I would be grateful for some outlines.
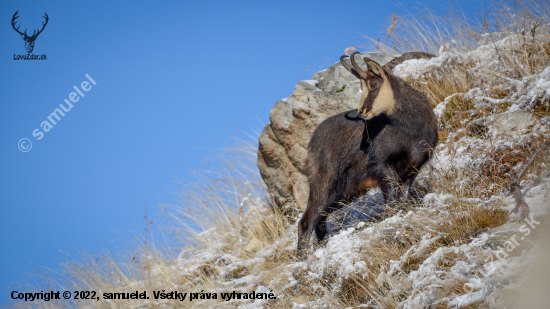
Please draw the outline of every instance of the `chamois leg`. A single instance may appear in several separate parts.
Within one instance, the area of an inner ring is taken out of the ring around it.
[[[308,205],[301,218],[298,225],[298,242],[297,251],[299,259],[305,259],[307,255],[307,250],[312,233],[315,229],[319,222],[322,218],[322,213],[325,209],[324,205],[327,205],[326,200],[327,198],[326,193],[320,194],[323,195],[318,198],[315,190],[311,190],[310,195],[308,201]]]
[[[325,238],[328,232],[326,224],[326,221],[330,213],[337,209],[341,208],[341,204],[337,203],[332,203],[326,210],[321,212],[319,221],[318,222],[315,227],[315,232],[318,242],[322,242]]]
[[[310,239],[316,225],[319,219],[319,214],[314,207],[309,207],[313,205],[309,203],[299,222],[298,227],[298,238],[297,255],[300,260],[304,260],[307,256],[307,251]]]
[[[403,181],[401,186],[399,186],[398,193],[397,198],[398,196],[398,201],[401,203],[406,203],[409,197],[410,196],[409,191],[414,181],[418,174],[417,173],[413,173]]]
[[[396,188],[394,184],[392,184],[392,181],[385,179],[379,182],[380,186],[384,199],[384,203],[388,206],[393,206],[393,205],[395,198],[395,192],[394,194]]]
[[[388,166],[382,167],[382,174],[385,175],[379,182],[381,190],[384,196],[384,201],[387,206],[394,207],[395,201],[397,200],[398,196],[399,179],[396,172]]]
[[[319,222],[316,224],[315,228],[315,232],[317,239],[318,242],[321,242],[325,237],[327,233],[326,220],[328,216],[326,215],[328,214],[322,214],[321,213]]]

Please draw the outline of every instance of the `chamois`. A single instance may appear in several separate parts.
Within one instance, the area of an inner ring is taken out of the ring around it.
[[[308,145],[306,160],[302,171],[308,178],[310,190],[307,207],[298,225],[298,257],[304,259],[307,255],[307,249],[313,229],[319,241],[327,235],[326,218],[330,212],[341,207],[341,202],[348,202],[357,197],[366,193],[369,188],[379,186],[384,196],[386,205],[392,205],[407,198],[410,188],[420,169],[429,159],[438,139],[437,120],[425,94],[413,88],[376,62],[368,58],[363,58],[368,68],[365,72],[355,61],[356,52],[350,55],[352,67],[343,60],[348,56],[343,56],[339,59],[344,67],[360,80],[362,92],[358,110],[351,110],[329,117],[316,128]]]

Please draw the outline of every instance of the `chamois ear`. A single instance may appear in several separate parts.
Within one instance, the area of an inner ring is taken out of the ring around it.
[[[366,57],[363,58],[363,59],[367,65],[370,71],[371,71],[376,75],[383,78],[388,78],[388,74],[387,73],[383,68],[382,66],[381,66],[376,62]]]

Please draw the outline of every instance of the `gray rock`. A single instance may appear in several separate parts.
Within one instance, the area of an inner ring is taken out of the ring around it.
[[[382,221],[386,214],[392,214],[396,211],[386,207],[382,193],[379,192],[371,196],[368,195],[360,197],[351,203],[342,207],[342,208],[331,213],[328,217],[326,223],[328,236],[331,237],[340,231],[355,226],[361,222],[371,222]]]
[[[381,221],[388,217],[392,216],[401,210],[406,211],[406,207],[392,208],[385,204],[383,194],[380,192],[369,191],[366,195],[357,198],[348,204],[344,205],[339,209],[332,212],[327,218],[326,223],[328,236],[331,237],[340,231],[345,230],[351,227],[355,227],[359,222],[376,222]],[[422,192],[411,188],[407,205],[420,205],[424,196]],[[391,233],[395,234],[395,230],[391,229],[385,232]]]
[[[385,67],[391,71],[398,65],[407,60],[412,59],[428,59],[436,56],[433,54],[422,52],[407,52],[395,58],[389,62],[384,65]]]
[[[473,135],[486,132],[491,127],[506,134],[511,135],[520,134],[524,133],[532,126],[536,123],[536,120],[532,113],[525,111],[514,111],[494,115],[480,119],[475,120],[468,124],[467,129],[469,134]]]

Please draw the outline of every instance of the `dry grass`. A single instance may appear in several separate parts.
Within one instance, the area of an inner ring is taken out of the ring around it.
[[[473,238],[488,230],[502,225],[510,219],[507,211],[497,208],[489,208],[479,207],[460,201],[456,201],[449,210],[453,212],[446,221],[441,222],[437,229],[441,233],[446,236],[439,242],[444,246],[452,246],[467,243]]]
[[[473,103],[463,98],[463,94],[480,84],[479,77],[474,76],[468,71],[469,65],[465,64],[450,63],[444,67],[436,69],[430,72],[430,76],[424,76],[418,79],[408,79],[407,82],[414,87],[426,94],[431,104],[434,108],[441,102],[452,96],[454,110],[461,110],[466,111],[472,108]]]
[[[246,265],[226,273],[222,273],[221,266],[230,261],[216,260],[201,260],[188,263],[186,258],[213,248],[216,255],[220,256],[229,253],[243,259],[253,258],[258,251],[269,247],[278,241],[287,241],[286,232],[289,227],[288,218],[277,209],[271,208],[266,202],[264,185],[255,169],[255,149],[253,144],[238,142],[220,156],[221,162],[218,170],[200,172],[201,177],[196,183],[182,184],[181,197],[183,205],[164,205],[167,212],[179,225],[177,232],[180,241],[185,243],[184,250],[171,248],[156,248],[155,243],[150,241],[146,244],[142,240],[139,249],[127,254],[106,253],[95,256],[80,251],[73,259],[61,265],[63,272],[40,280],[36,287],[26,287],[25,292],[56,290],[82,290],[102,292],[121,292],[146,291],[152,302],[145,308],[187,308],[193,306],[191,302],[171,302],[167,304],[159,300],[153,300],[153,291],[172,291],[189,292],[212,291],[222,288],[224,282],[249,275],[253,271]],[[67,301],[63,299],[59,301],[39,302],[17,302],[9,305],[18,308],[128,308],[135,305],[135,301],[102,301],[77,300]],[[263,274],[266,287],[277,274],[276,269],[294,259],[294,252],[279,251],[265,261]],[[181,271],[190,267],[192,271]],[[216,301],[223,306],[223,300]]]
[[[463,197],[463,192],[447,188],[447,192],[455,194],[451,203],[441,212],[450,213],[444,220],[440,220],[438,216],[427,212],[418,212],[412,224],[405,226],[400,226],[399,234],[392,233],[369,239],[368,250],[365,250],[364,260],[368,262],[362,275],[353,274],[341,281],[341,286],[334,295],[338,302],[339,306],[351,307],[363,304],[367,301],[382,308],[399,308],[398,304],[415,293],[412,283],[407,277],[412,271],[416,271],[434,251],[441,247],[456,246],[469,243],[471,239],[478,236],[482,233],[508,222],[508,212],[501,209],[497,205],[482,207],[466,202],[467,198]],[[465,280],[450,277],[444,280],[445,286],[438,290],[438,295],[441,299],[466,293],[464,289]],[[463,257],[451,251],[444,255],[444,259],[439,261],[439,270],[443,272],[451,267],[458,261],[463,260]],[[341,278],[335,273],[327,273],[321,282],[338,282]],[[422,236],[427,234],[434,240],[430,245],[422,247]],[[402,260],[399,270],[393,273],[389,272],[394,262]],[[382,286],[379,280],[381,274],[386,278]],[[434,308],[448,308],[441,304],[434,304]],[[412,208],[414,205],[403,205],[402,208]],[[383,225],[379,228],[389,228]]]

